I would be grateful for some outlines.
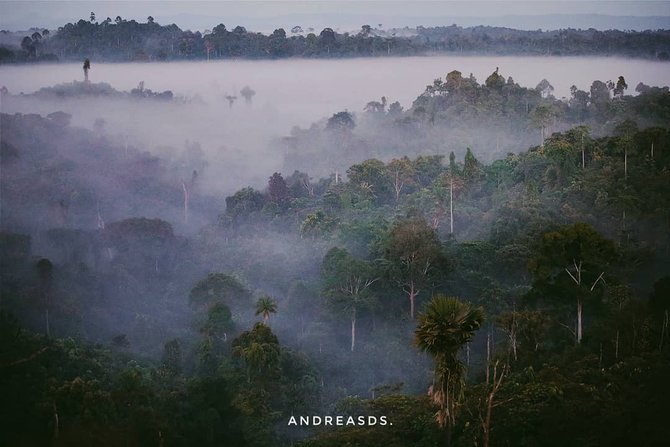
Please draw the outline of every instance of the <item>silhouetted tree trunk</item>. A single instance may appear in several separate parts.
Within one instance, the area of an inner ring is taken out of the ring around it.
[[[54,427],[52,437],[54,445],[57,445],[58,441],[59,433],[59,416],[57,407],[55,401],[52,404],[54,420]]]
[[[53,267],[52,263],[48,259],[44,258],[37,262],[36,267],[39,280],[39,287],[41,299],[43,303],[45,311],[45,332],[47,337],[50,337],[50,321],[49,317],[50,295]]]
[[[498,375],[498,362],[496,362],[493,368],[492,386],[486,398],[486,412],[485,417],[482,418],[480,414],[480,419],[483,431],[483,440],[482,447],[489,447],[490,445],[491,422],[492,418],[492,409],[496,406],[494,402],[495,396],[499,389],[505,376],[505,372],[504,368]]]
[[[352,312],[351,327],[351,352],[354,352],[355,348],[356,332],[356,311],[354,308]]]

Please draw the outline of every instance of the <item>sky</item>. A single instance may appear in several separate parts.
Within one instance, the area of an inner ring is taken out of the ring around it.
[[[420,1],[398,0],[358,1],[322,1],[318,0],[288,1],[283,0],[209,1],[36,1],[0,1],[0,28],[14,31],[37,27],[54,29],[66,23],[88,18],[92,10],[100,20],[119,15],[125,18],[144,22],[149,14],[160,24],[175,23],[184,29],[205,30],[223,22],[229,29],[239,24],[255,31],[268,32],[277,27],[289,28],[296,25],[318,29],[328,26],[341,30],[357,30],[362,24],[381,25],[385,28],[424,25],[429,26],[458,24],[464,26],[478,24],[508,26],[529,29],[565,27],[575,24],[579,27],[588,27],[591,19],[595,28],[626,28],[670,27],[670,1],[606,1],[602,0],[560,1],[541,0],[527,1]],[[645,17],[646,20],[621,21],[621,16]],[[591,15],[586,19],[575,21],[574,14]],[[592,15],[609,16],[609,19]],[[555,15],[549,18],[542,15]]]

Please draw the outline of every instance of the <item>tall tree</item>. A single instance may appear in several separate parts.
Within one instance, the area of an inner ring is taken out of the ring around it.
[[[378,203],[384,203],[390,200],[392,195],[391,186],[388,180],[388,171],[384,163],[376,159],[370,159],[351,166],[347,171],[347,175],[351,184],[354,185],[367,196],[374,197]]]
[[[588,224],[578,223],[543,234],[537,255],[532,259],[529,265],[534,277],[534,291],[549,297],[560,299],[566,299],[566,292],[571,294],[576,303],[576,323],[575,338],[577,343],[581,343],[583,335],[583,310],[584,300],[596,297],[598,292],[597,286],[603,283],[616,254],[614,243],[602,236]]]
[[[286,205],[290,198],[290,192],[284,179],[281,173],[276,172],[268,179],[268,192],[270,197],[270,201],[279,205]]]
[[[87,58],[86,58],[83,64],[83,69],[85,76],[85,82],[89,82],[88,73],[90,69],[90,60]]]
[[[418,348],[427,353],[433,358],[435,364],[434,375],[434,382],[429,391],[432,400],[438,407],[438,411],[435,416],[439,426],[447,429],[447,445],[451,445],[451,440],[456,414],[457,406],[463,396],[465,384],[464,380],[465,366],[458,358],[459,351],[473,338],[474,334],[481,326],[484,320],[484,314],[482,308],[474,308],[469,304],[461,302],[458,298],[436,295],[419,316],[417,327],[415,331],[415,343]]]
[[[542,79],[542,80],[535,88],[535,90],[541,94],[542,98],[550,98],[554,90],[554,88],[546,79]]]
[[[414,169],[411,162],[406,156],[400,159],[394,159],[389,162],[386,169],[392,185],[395,196],[395,201],[398,202],[403,189],[412,185],[415,183],[414,176]]]
[[[252,102],[253,97],[256,95],[256,92],[248,86],[245,86],[240,92],[240,93],[243,97],[245,99],[245,103],[250,105]]]
[[[544,142],[547,136],[547,128],[551,122],[555,114],[555,112],[550,104],[540,104],[536,106],[532,113],[532,120],[536,127],[540,128],[541,134],[541,146],[544,147]]]
[[[634,148],[634,135],[638,132],[638,127],[636,122],[630,119],[627,119],[616,125],[615,132],[619,137],[617,148],[624,157],[624,178],[627,179],[628,175],[628,158],[629,154]]]
[[[334,247],[325,255],[322,266],[322,274],[324,282],[324,293],[329,300],[331,306],[338,312],[348,316],[351,323],[351,352],[354,352],[356,343],[356,327],[357,319],[361,311],[372,306],[375,298],[370,287],[379,279],[372,265],[366,261],[358,259],[350,255],[346,250]]]
[[[417,296],[424,290],[433,285],[445,263],[445,259],[441,251],[440,243],[435,229],[429,226],[423,218],[410,218],[397,221],[391,229],[385,242],[383,255],[388,276],[397,284],[408,297],[410,307],[409,312],[410,318],[414,319],[416,300]]]
[[[628,86],[623,76],[619,76],[615,87],[613,90],[613,94],[614,98],[622,98],[624,94],[624,91],[627,90]]]
[[[200,343],[198,351],[201,370],[210,373],[214,373],[217,369],[220,363],[221,359],[227,348],[228,335],[235,327],[229,307],[222,303],[218,302],[212,304],[207,310],[206,319],[199,329],[204,339]]]

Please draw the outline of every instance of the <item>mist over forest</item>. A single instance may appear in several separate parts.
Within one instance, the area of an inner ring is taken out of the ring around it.
[[[509,56],[518,41],[486,40],[491,56],[346,57],[344,44],[385,43],[383,35],[334,36],[325,59],[247,61],[227,59],[231,40],[253,38],[224,28],[194,39],[197,56],[223,60],[109,64],[95,45],[70,48],[77,63],[0,65],[0,392],[0,444],[12,446],[52,445],[213,446],[525,446],[662,445],[668,436],[666,404],[670,395],[670,127],[670,70],[660,54],[667,49],[667,31],[652,32],[643,49],[632,33],[597,35],[604,39],[624,35],[621,52],[565,39],[563,54],[591,54],[595,57]],[[78,27],[95,33],[99,42],[131,23],[91,22],[66,25],[49,45],[56,49]],[[299,416],[343,416],[344,424],[291,424]],[[464,29],[422,29],[446,45],[442,32],[459,41]],[[20,57],[38,59],[42,37],[33,36]],[[651,60],[604,57],[637,49]],[[278,34],[274,45],[299,45],[300,38]],[[169,32],[151,20],[141,32]],[[322,52],[329,37],[323,34],[312,44]],[[136,50],[131,41],[115,49]]]

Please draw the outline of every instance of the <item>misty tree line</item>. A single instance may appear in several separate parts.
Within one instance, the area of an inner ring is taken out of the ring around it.
[[[271,59],[291,57],[345,57],[406,56],[440,52],[472,54],[577,55],[613,55],[668,60],[670,49],[670,35],[667,30],[627,31],[610,30],[606,31],[566,29],[554,31],[527,31],[496,27],[481,26],[464,28],[456,25],[430,28],[418,27],[415,34],[399,36],[394,32],[363,25],[360,31],[339,33],[328,27],[319,32],[310,28],[306,31],[300,26],[295,26],[288,31],[280,27],[268,35],[250,31],[239,25],[230,30],[222,23],[204,32],[179,29],[177,25],[158,25],[150,15],[145,23],[124,19],[120,16],[98,20],[92,11],[90,19],[66,24],[53,33],[48,30],[36,31],[22,39],[19,48],[0,47],[0,62],[23,62],[52,60],[80,60],[88,56],[97,61],[145,61],[152,60],[245,58],[258,59]]]
[[[435,79],[406,111],[398,102],[390,102],[386,97],[368,103],[362,113],[339,112],[321,123],[304,129],[295,127],[289,136],[277,143],[277,148],[286,154],[286,168],[304,170],[321,174],[339,170],[343,172],[351,165],[367,158],[389,159],[450,152],[463,156],[469,147],[488,162],[518,151],[519,146],[527,147],[542,144],[553,132],[564,131],[581,126],[586,126],[590,135],[597,137],[619,132],[617,126],[633,116],[637,127],[664,126],[670,117],[668,113],[667,88],[651,87],[640,83],[633,88],[639,95],[626,95],[632,88],[622,76],[607,81],[595,80],[586,92],[572,85],[570,97],[558,99],[553,94],[554,88],[545,78],[534,88],[522,87],[510,77],[505,78],[497,68],[481,84],[471,73],[468,77],[455,69],[442,78]]]
[[[455,71],[430,85],[409,111],[373,100],[361,117],[344,111],[293,135],[292,151],[316,146],[358,160],[329,176],[313,178],[302,169],[271,173],[265,188],[244,187],[227,197],[203,189],[198,180],[208,167],[202,151],[190,144],[177,160],[162,159],[95,130],[73,128],[60,116],[2,115],[2,188],[0,369],[2,393],[0,432],[7,444],[104,445],[369,445],[658,445],[668,438],[664,410],[668,396],[668,334],[670,240],[668,90],[641,85],[638,97],[625,96],[624,82],[595,82],[588,93],[576,89],[568,103],[552,99],[549,82],[524,90],[495,71],[483,85]],[[418,155],[415,146],[433,140],[445,126],[463,130],[483,117],[528,131],[534,139],[530,149],[485,163],[468,147]],[[297,414],[387,415],[393,427],[296,430],[285,427],[289,416]],[[361,160],[401,127],[403,147],[388,145],[388,152]],[[206,214],[208,222],[188,221],[191,233],[179,234],[174,228],[185,223],[185,187],[192,216]],[[153,218],[160,211],[172,219]]]

